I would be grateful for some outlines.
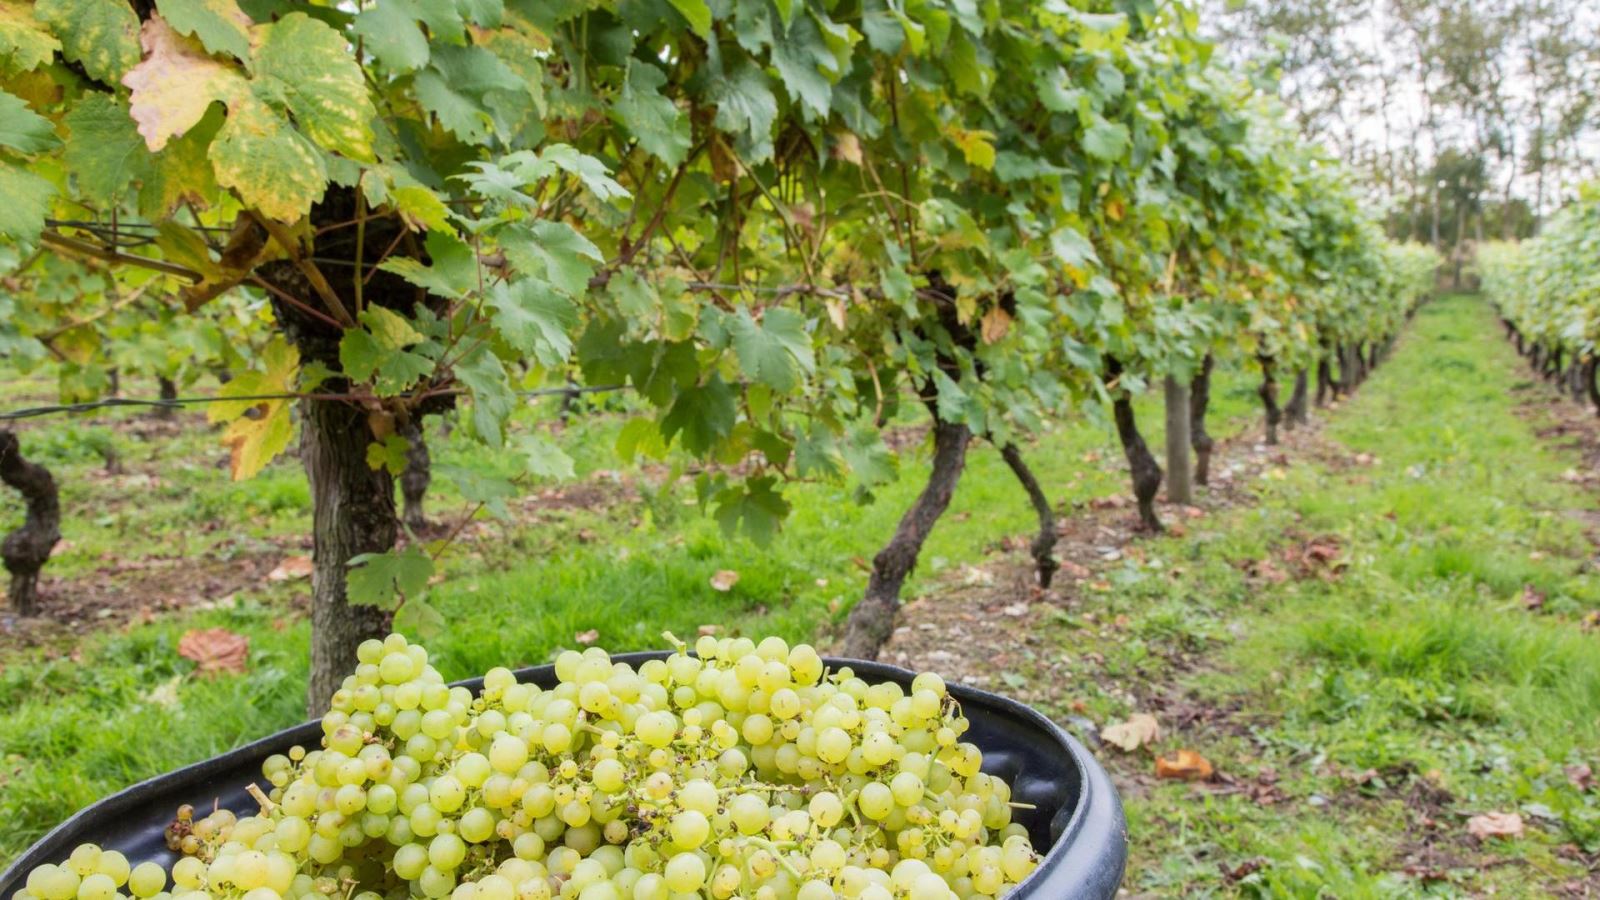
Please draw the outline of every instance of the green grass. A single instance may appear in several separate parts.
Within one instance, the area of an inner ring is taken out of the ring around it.
[[[1164,663],[1162,653],[1086,641],[1082,633],[1064,631],[1054,638],[1069,654],[1100,650],[1120,688],[1178,690],[1191,701],[1225,712],[1216,723],[1170,734],[1159,748],[1194,747],[1247,787],[1270,773],[1284,797],[1276,803],[1146,779],[1127,795],[1135,855],[1126,886],[1160,895],[1238,894],[1270,897],[1549,896],[1568,882],[1593,885],[1594,874],[1577,860],[1600,852],[1600,797],[1569,784],[1564,765],[1600,764],[1600,636],[1580,628],[1581,615],[1600,606],[1593,539],[1569,510],[1593,510],[1596,498],[1560,477],[1577,461],[1539,438],[1517,407],[1523,368],[1500,338],[1488,310],[1472,298],[1448,298],[1422,310],[1394,357],[1331,421],[1326,434],[1344,453],[1374,456],[1370,466],[1293,465],[1280,480],[1263,480],[1259,505],[1234,511],[1203,540],[1156,541],[1149,553],[1183,560],[1190,572],[1179,585],[1138,585],[1116,600],[1135,630],[1159,647],[1201,647],[1199,668]],[[1297,536],[1336,535],[1349,567],[1338,579],[1251,585],[1236,563],[1261,558]],[[1522,812],[1528,828],[1523,839],[1482,844],[1466,835],[1467,818],[1488,811]],[[1124,716],[1138,704],[1089,689],[1087,706],[1100,717]],[[1117,757],[1116,767],[1134,779],[1149,760]],[[1524,589],[1547,595],[1542,611],[1525,608]]]

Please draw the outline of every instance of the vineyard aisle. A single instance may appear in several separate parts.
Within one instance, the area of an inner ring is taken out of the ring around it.
[[[1131,896],[1226,894],[1341,897],[1455,895],[1594,897],[1600,891],[1600,616],[1600,581],[1595,562],[1600,530],[1594,486],[1577,474],[1594,451],[1595,429],[1568,444],[1539,436],[1550,424],[1549,388],[1534,384],[1480,299],[1452,296],[1422,309],[1389,360],[1344,408],[1322,413],[1320,428],[1291,438],[1283,454],[1234,445],[1223,454],[1258,496],[1229,503],[1206,499],[1181,536],[1115,545],[1126,509],[1076,514],[1085,539],[1063,538],[1083,566],[1060,592],[1018,604],[1014,594],[967,583],[913,605],[897,649],[906,663],[943,667],[1039,704],[1092,743],[1114,772],[1128,808],[1134,853],[1125,887]],[[1161,734],[1123,752],[1097,733],[1140,712],[1155,717]],[[1176,761],[1179,750],[1197,751],[1215,770],[1210,779],[1158,778],[1157,756]],[[951,598],[970,606],[974,593],[989,595],[991,616],[960,615]]]

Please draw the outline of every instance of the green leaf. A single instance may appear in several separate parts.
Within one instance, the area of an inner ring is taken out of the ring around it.
[[[0,89],[0,146],[8,147],[25,154],[32,154],[50,150],[60,144],[52,123],[32,110],[22,99]]]
[[[425,265],[421,261],[406,257],[390,257],[377,267],[397,275],[439,297],[458,299],[476,289],[478,282],[477,260],[472,248],[448,231],[431,231],[427,236],[425,244],[432,265]]]
[[[140,61],[141,52],[138,38],[139,20],[131,5],[124,0],[39,0],[34,6],[34,16],[47,25],[60,42],[63,55],[69,60],[79,63],[90,77],[107,85],[118,86],[123,75]]]
[[[257,91],[283,100],[301,130],[314,142],[326,149],[358,161],[372,161],[372,120],[376,114],[361,68],[350,52],[345,37],[326,24],[301,13],[295,13],[261,29],[264,35],[254,57]]]
[[[602,254],[596,246],[566,223],[552,220],[538,220],[528,225],[520,225],[512,230],[510,239],[502,241],[507,258],[517,270],[532,275],[544,275],[555,287],[573,297],[581,297],[587,292],[589,279],[593,275],[596,263],[603,261]]]
[[[1090,157],[1103,161],[1113,161],[1120,158],[1129,145],[1129,132],[1126,126],[1120,123],[1114,123],[1097,116],[1095,121],[1085,133],[1083,139],[1084,150]]]
[[[856,425],[849,430],[840,446],[840,450],[860,487],[867,490],[893,481],[896,477],[895,457],[883,440],[881,430],[865,423]]]
[[[37,239],[44,227],[51,200],[57,190],[50,182],[5,160],[0,159],[0,197],[6,198],[0,205],[0,235],[19,242],[31,242]]]
[[[472,402],[472,423],[480,438],[492,448],[503,444],[504,426],[516,404],[516,395],[512,392],[503,364],[487,347],[479,347],[457,362],[454,370],[458,380],[468,389]]]
[[[731,534],[742,532],[758,546],[768,545],[789,513],[791,507],[775,489],[776,479],[770,475],[750,479],[743,487],[730,487],[718,492],[713,501],[716,505],[715,516],[725,532]]]
[[[612,178],[604,163],[599,159],[582,153],[572,146],[564,144],[553,144],[546,147],[539,153],[534,172],[521,171],[526,183],[531,183],[532,177],[542,177],[542,172],[551,166],[578,177],[585,187],[601,201],[609,201],[629,197],[628,191]]]
[[[704,385],[689,386],[679,393],[661,420],[661,430],[664,438],[669,442],[676,438],[686,450],[695,455],[703,455],[710,451],[716,442],[730,434],[736,420],[737,411],[732,390],[718,375],[713,374]]]
[[[248,60],[250,55],[250,27],[252,22],[239,8],[235,0],[157,0],[157,8],[161,16],[177,32],[196,37],[210,54],[226,53],[240,60]]]
[[[706,0],[670,0],[671,4],[686,20],[695,34],[703,39],[709,39],[711,35],[712,21],[712,15],[711,10]]]
[[[438,609],[421,597],[410,598],[394,613],[393,624],[396,630],[412,632],[425,639],[435,637],[445,632],[447,621]]]
[[[78,195],[93,203],[108,206],[115,205],[133,180],[144,177],[150,168],[151,157],[127,109],[109,96],[95,94],[78,103],[63,119],[70,132],[64,152],[65,165],[76,181]]]
[[[367,465],[374,470],[383,469],[396,476],[400,475],[406,468],[409,443],[405,438],[395,434],[390,434],[382,441],[369,443],[367,450]]]
[[[0,3],[0,70],[12,73],[31,71],[51,61],[61,45],[57,39],[41,28],[41,23],[34,18],[32,6],[21,3]]]
[[[481,143],[487,139],[495,122],[490,103],[491,95],[496,91],[513,93],[526,90],[524,81],[493,53],[481,46],[433,45],[429,68],[416,75],[413,90],[422,107],[437,118],[442,126],[466,143]]]
[[[323,158],[315,146],[264,103],[247,96],[234,105],[211,147],[211,162],[219,185],[233,190],[244,204],[275,220],[292,223],[304,216],[322,195],[327,183],[327,172]]]
[[[354,605],[373,606],[385,609],[393,609],[403,597],[408,603],[425,591],[435,569],[434,561],[413,546],[401,551],[359,554],[349,560],[346,581],[346,594],[348,602]]]
[[[749,377],[782,393],[793,391],[815,368],[810,336],[805,329],[806,321],[800,313],[784,307],[774,307],[767,310],[759,324],[752,320],[747,310],[741,308],[731,320],[732,343],[744,371]]]
[[[553,442],[540,435],[519,435],[515,445],[515,451],[522,457],[527,472],[539,478],[560,480],[571,479],[575,475],[574,461],[569,455]]]
[[[371,53],[383,66],[396,73],[402,73],[414,71],[426,65],[430,57],[428,39],[417,25],[420,15],[415,0],[384,0],[368,7],[355,17],[351,32],[362,39],[365,50]]]
[[[766,74],[756,65],[744,59],[733,72],[726,76],[712,79],[708,89],[710,102],[716,105],[715,125],[727,131],[747,134],[754,143],[770,145],[770,132],[777,115],[777,102],[770,88]]]
[[[489,302],[493,310],[492,320],[496,329],[513,348],[532,357],[545,367],[554,367],[567,359],[572,347],[570,332],[578,323],[578,310],[571,300],[554,290],[549,283],[537,278],[523,278],[514,282],[497,284],[490,292]]]
[[[825,119],[829,113],[833,85],[820,69],[834,70],[836,63],[835,57],[810,17],[801,17],[789,31],[788,35],[774,42],[771,51],[771,61],[792,98],[798,101],[819,119]]]
[[[676,166],[684,160],[691,145],[690,123],[687,116],[667,97],[659,92],[667,80],[665,74],[652,64],[630,59],[626,78],[618,97],[611,107],[611,116],[616,122],[629,130],[644,150],[660,159],[669,166]]]
[[[380,347],[389,350],[396,350],[419,343],[423,340],[423,335],[416,330],[406,318],[391,310],[378,306],[370,306],[362,311],[359,318],[372,334]]]

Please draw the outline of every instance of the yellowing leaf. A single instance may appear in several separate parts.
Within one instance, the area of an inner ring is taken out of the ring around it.
[[[954,126],[947,126],[947,136],[960,148],[967,163],[986,170],[993,169],[996,159],[996,151],[992,143],[993,132],[978,130],[969,130]]]
[[[1102,740],[1127,752],[1131,752],[1160,738],[1160,729],[1157,720],[1147,713],[1135,713],[1125,721],[1106,726],[1099,734]]]
[[[212,103],[218,101],[226,103],[246,89],[245,81],[237,70],[212,58],[195,42],[180,35],[157,16],[144,22],[140,38],[146,57],[123,77],[123,84],[131,90],[130,114],[138,124],[138,131],[151,151],[161,151],[171,138],[184,134],[201,120]]]
[[[211,422],[232,420],[221,440],[231,450],[231,473],[234,480],[242,480],[253,476],[287,447],[292,431],[290,412],[291,398],[259,400],[246,399],[212,404],[207,411]],[[281,338],[276,338],[262,353],[266,371],[243,372],[219,390],[219,397],[245,398],[292,393],[299,368],[299,352]],[[248,414],[255,409],[254,418]]]
[[[1002,340],[1009,331],[1012,320],[1012,316],[999,306],[995,306],[985,313],[981,321],[981,335],[985,344],[992,344]]]
[[[39,0],[34,6],[34,17],[45,23],[59,40],[65,57],[80,64],[89,76],[108,85],[115,85],[128,70],[138,63],[140,56],[138,36],[139,20],[130,4],[122,0]]]
[[[231,108],[227,120],[212,144],[211,161],[219,184],[234,191],[244,203],[273,219],[290,222],[299,220],[323,194],[327,181],[326,164],[316,148],[281,116],[252,96],[244,95]]]
[[[160,13],[175,30],[182,34],[194,36],[209,53],[228,53],[241,60],[249,58],[251,19],[239,8],[235,0],[157,0],[157,7]]]
[[[253,60],[257,80],[271,87],[273,94],[282,96],[301,131],[319,146],[359,161],[372,160],[372,120],[376,113],[362,71],[341,34],[323,22],[301,13],[292,13],[260,30],[264,36]]]
[[[31,71],[48,62],[61,47],[60,42],[41,28],[33,16],[33,10],[28,4],[13,2],[0,3],[0,68],[8,72],[20,72]]]

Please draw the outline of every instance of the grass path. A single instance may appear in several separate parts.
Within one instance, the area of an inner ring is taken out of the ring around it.
[[[1091,623],[1095,603],[1073,602],[1050,616],[1029,683],[1071,686],[1036,698],[1065,719],[1102,723],[1139,711],[1155,713],[1167,731],[1154,746],[1131,754],[1105,749],[1127,800],[1134,851],[1126,886],[1133,896],[1403,897],[1408,896],[1600,897],[1600,795],[1589,772],[1600,771],[1600,631],[1593,628],[1600,599],[1593,493],[1571,479],[1579,456],[1537,436],[1542,408],[1520,408],[1545,388],[1531,386],[1487,308],[1474,298],[1447,298],[1422,310],[1390,361],[1283,466],[1269,464],[1259,482],[1259,500],[1199,523],[1184,537],[1147,543],[1136,556],[1095,574],[1121,582]],[[1154,778],[1151,755],[1195,748],[1216,765],[1218,779],[1195,785]],[[1471,818],[1491,811],[1519,815],[1521,836],[1484,840],[1469,834]],[[1059,660],[1042,682],[1037,666]]]

